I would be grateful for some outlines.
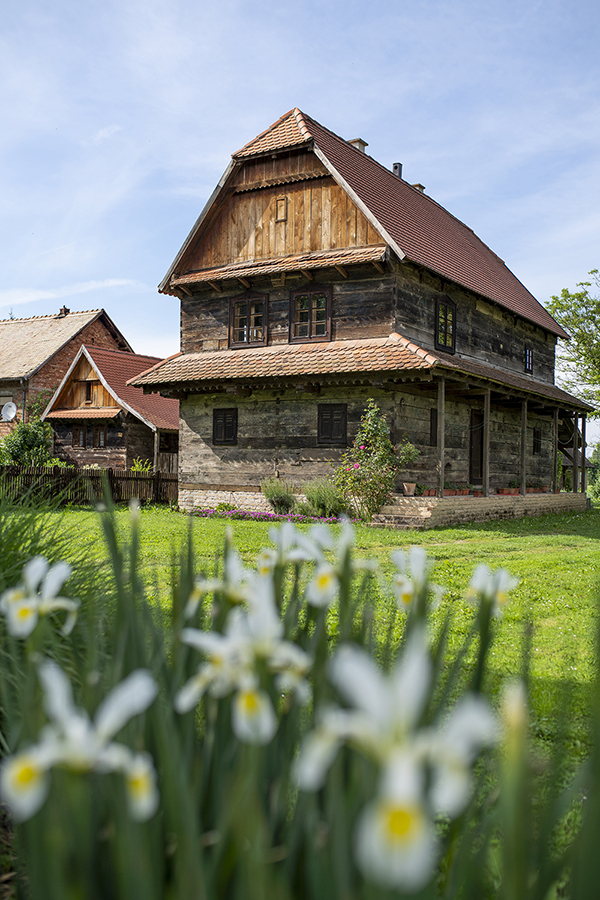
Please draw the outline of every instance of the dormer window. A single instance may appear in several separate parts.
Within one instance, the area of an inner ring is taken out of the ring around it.
[[[242,298],[238,297],[231,300],[230,315],[230,347],[238,347],[256,346],[266,344],[267,334],[267,307],[268,299],[266,295],[250,295]]]
[[[454,303],[446,298],[439,298],[436,303],[435,348],[450,353],[455,353],[456,331],[456,307]]]
[[[324,341],[330,339],[331,331],[331,292],[329,288],[318,286],[311,286],[310,289],[300,289],[292,293],[291,298],[290,321],[290,341]]]
[[[524,370],[526,373],[533,374],[533,348],[529,345],[525,345],[524,352]]]

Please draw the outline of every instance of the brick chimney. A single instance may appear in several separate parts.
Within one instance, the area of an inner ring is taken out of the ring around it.
[[[349,140],[348,143],[360,151],[364,153],[366,148],[369,144],[361,138],[354,138],[356,139]]]

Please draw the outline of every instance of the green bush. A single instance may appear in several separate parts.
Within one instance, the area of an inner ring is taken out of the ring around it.
[[[131,466],[130,471],[135,473],[148,474],[152,473],[153,469],[153,464],[151,460],[139,458],[135,458]]]
[[[294,508],[296,503],[296,498],[294,486],[285,480],[273,476],[262,481],[260,486],[263,494],[276,513],[284,515],[291,512]]]
[[[326,478],[318,478],[308,482],[303,485],[303,492],[306,498],[308,505],[312,510],[312,515],[328,518],[333,517],[338,517],[347,511],[347,504],[337,485],[333,480]]]
[[[0,443],[0,463],[6,465],[39,466],[47,465],[50,459],[53,445],[53,432],[51,427],[37,418],[27,423],[20,422]]]
[[[360,427],[351,449],[343,454],[340,465],[334,473],[333,480],[346,502],[354,511],[358,518],[368,521],[377,512],[393,492],[399,474],[403,468],[415,460],[420,451],[406,439],[395,449],[390,439],[389,427],[383,414],[373,399],[369,399],[364,413],[361,419]]]

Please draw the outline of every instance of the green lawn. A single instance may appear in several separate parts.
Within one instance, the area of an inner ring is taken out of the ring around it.
[[[552,735],[560,685],[571,687],[573,700],[573,741],[584,741],[585,713],[594,666],[594,629],[600,568],[600,509],[578,514],[564,514],[417,532],[408,532],[356,526],[356,555],[378,559],[382,572],[374,589],[379,627],[383,629],[389,607],[386,578],[393,570],[389,554],[394,548],[424,545],[434,560],[433,580],[447,589],[438,616],[452,606],[456,640],[468,629],[473,613],[463,597],[474,566],[483,562],[493,568],[504,566],[521,580],[499,625],[491,657],[491,677],[497,680],[520,671],[525,622],[534,624],[531,661],[534,732],[543,738]],[[173,559],[191,524],[198,570],[211,574],[222,552],[227,527],[232,527],[234,544],[246,563],[252,566],[260,550],[270,544],[269,532],[273,524],[198,518],[161,508],[149,508],[142,510],[141,527],[143,574],[151,597],[163,605],[169,603]],[[101,527],[96,513],[76,510],[50,514],[50,518],[60,517],[62,533],[72,534],[74,547],[82,548],[84,540],[100,563],[104,558]],[[116,513],[121,529],[127,528],[128,511],[122,508]]]

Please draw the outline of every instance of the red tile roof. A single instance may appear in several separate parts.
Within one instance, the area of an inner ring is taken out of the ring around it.
[[[562,403],[571,408],[590,410],[592,407],[555,386],[538,382],[485,365],[444,354],[427,351],[394,332],[389,337],[372,339],[273,345],[263,348],[179,354],[142,373],[133,379],[134,385],[158,388],[163,385],[197,385],[198,389],[211,387],[216,384],[240,382],[244,384],[277,383],[285,377],[313,378],[364,373],[385,373],[389,375],[417,371],[455,372],[469,375]]]
[[[85,419],[108,419],[115,418],[120,414],[121,409],[112,407],[96,408],[84,407],[86,408],[64,409],[56,409],[45,415],[44,418],[48,419],[65,421]]]
[[[383,261],[388,253],[385,244],[365,247],[315,253],[308,253],[265,260],[260,260],[229,265],[173,278],[171,282],[173,286],[232,279],[238,277],[248,277],[273,274],[283,271],[301,271],[305,269],[317,269],[371,262]]]
[[[271,379],[280,377],[328,374],[431,367],[435,361],[434,357],[416,348],[410,349],[389,337],[367,340],[344,340],[327,342],[283,344],[241,350],[210,351],[176,356],[134,379],[135,385],[146,385],[185,382],[249,379]]]
[[[497,303],[501,306],[560,337],[567,338],[567,334],[508,268],[502,260],[465,225],[432,199],[385,168],[373,159],[296,108],[291,110],[231,157],[235,166],[248,158],[270,152],[278,152],[308,143],[336,181],[345,188],[382,236],[399,255]],[[202,227],[206,216],[204,211],[159,289],[169,291],[169,280],[196,230]],[[216,191],[208,205],[215,201]]]
[[[59,398],[72,372],[76,366],[81,354],[86,354],[99,377],[115,400],[115,404],[131,411],[139,418],[161,430],[179,430],[179,401],[151,394],[144,394],[143,390],[128,383],[135,376],[161,362],[160,358],[91,347],[82,347],[70,370],[55,394],[55,399]],[[53,400],[44,418],[60,419],[89,418],[108,418],[107,408],[95,409],[85,407],[74,410],[54,407]],[[115,415],[120,411],[112,409]]]

